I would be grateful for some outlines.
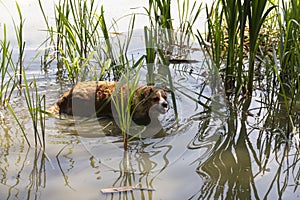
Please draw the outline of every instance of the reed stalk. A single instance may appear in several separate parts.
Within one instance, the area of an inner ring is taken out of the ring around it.
[[[33,127],[34,133],[33,131],[34,137],[35,146],[39,145],[38,144],[45,149],[45,113],[42,111],[46,110],[46,102],[45,95],[41,97],[38,93],[38,91],[35,77],[32,83],[34,90],[34,92],[30,93],[30,87],[31,83],[28,83],[24,70],[23,72],[23,76],[25,88],[24,89],[24,94],[27,107]]]
[[[280,28],[281,33],[280,36],[278,52],[279,56],[279,61],[278,66],[280,66],[280,75],[279,75],[281,83],[281,93],[285,93],[290,101],[290,113],[293,113],[294,108],[297,101],[299,101],[299,83],[300,79],[299,75],[300,71],[299,69],[300,61],[300,43],[299,39],[300,31],[300,12],[299,10],[300,2],[296,0],[291,0],[288,2],[282,1],[282,9],[283,11],[282,16],[279,16],[278,21]]]
[[[248,76],[247,91],[249,95],[252,95],[253,88],[254,70],[257,52],[262,40],[259,38],[260,30],[268,15],[276,6],[271,6],[267,9],[267,0],[252,0],[251,2],[245,1],[245,9],[249,11],[245,13],[248,13],[249,31],[250,46],[249,53],[249,69]]]
[[[155,31],[151,28],[144,27],[144,35],[145,39],[146,53],[145,57],[147,66],[147,84],[152,85],[154,84],[154,68],[156,56],[156,42],[157,40],[156,35],[156,31]]]
[[[133,103],[133,99],[137,90],[139,81],[139,74],[138,76],[141,66],[141,61],[140,59],[139,63],[135,63],[140,66],[138,67],[137,68],[134,73],[126,67],[127,71],[123,76],[123,78],[115,89],[115,91],[111,98],[114,108],[116,112],[117,116],[114,116],[122,132],[123,138],[123,143],[124,151],[128,151],[129,134],[138,136],[140,134],[135,134],[130,131],[134,131],[136,127],[132,121],[133,115],[135,108],[132,108]]]
[[[40,0],[39,3],[47,29],[49,33],[49,38],[45,41],[50,41],[50,44],[54,45],[55,47],[57,62],[57,67],[59,71],[67,71],[71,82],[74,83],[80,73],[80,67],[87,62],[93,52],[99,44],[100,32],[99,30],[100,26],[100,22],[97,15],[96,15],[98,7],[94,0],[76,1],[69,0],[65,1],[61,0],[55,6],[55,16],[56,26],[53,28],[48,22],[44,9]]]
[[[0,82],[0,105],[5,105],[6,102],[9,101],[12,94],[16,86],[16,80],[17,68],[13,61],[12,56],[13,50],[11,50],[10,43],[7,39],[7,35],[6,26],[4,23],[3,30],[3,40],[0,40],[0,75],[1,73]]]
[[[23,84],[22,83],[22,79],[23,63],[25,48],[25,44],[26,44],[24,40],[23,39],[23,35],[24,21],[22,13],[18,3],[16,1],[16,6],[18,11],[19,19],[19,25],[16,24],[14,20],[13,21],[15,32],[17,40],[18,46],[18,56],[19,74],[19,85]]]
[[[248,94],[248,97],[252,95],[254,82],[255,66],[259,66],[257,62],[258,52],[260,46],[264,38],[261,34],[261,29],[271,11],[277,6],[273,5],[269,6],[266,0],[262,1],[256,0],[252,1],[248,0],[242,2],[237,0],[218,0],[213,6],[210,13],[206,8],[208,19],[208,39],[211,43],[211,47],[206,45],[209,54],[211,54],[218,68],[224,71],[224,84],[227,96],[235,95],[235,100],[237,100],[241,94]],[[198,41],[205,44],[206,43],[198,31]],[[248,55],[248,62],[245,62],[245,54]],[[249,40],[246,40],[246,36],[249,36]],[[245,50],[245,47],[249,47],[249,50]],[[225,60],[221,59],[225,55]],[[223,70],[221,66],[225,66]]]

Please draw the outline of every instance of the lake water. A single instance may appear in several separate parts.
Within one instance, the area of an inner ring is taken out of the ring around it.
[[[251,102],[251,108],[247,115],[238,109],[228,105],[224,96],[224,90],[218,72],[196,43],[197,49],[188,49],[189,58],[198,63],[163,66],[156,72],[163,77],[167,77],[166,70],[170,68],[178,113],[178,123],[175,118],[175,104],[169,91],[168,100],[171,106],[170,110],[159,118],[163,129],[158,136],[131,140],[128,152],[124,152],[122,138],[116,131],[117,125],[106,127],[108,120],[57,119],[53,117],[46,117],[46,147],[44,153],[41,149],[28,146],[16,122],[8,110],[0,106],[0,199],[151,199],[299,199],[299,151],[290,138],[283,139],[282,134],[289,132],[289,126],[282,113],[276,113],[276,117],[270,116],[263,104],[264,93],[258,92]],[[37,54],[37,47],[45,40],[45,34],[41,30],[45,29],[40,10],[35,1],[19,1],[25,20],[25,38],[27,48],[25,58],[26,73],[30,82],[36,76],[39,94],[45,94],[47,107],[55,103],[62,93],[70,88],[70,84],[57,79],[55,62],[46,71],[41,69],[40,59],[33,59]],[[143,12],[142,6],[148,6],[146,1],[115,1],[100,1],[104,6],[108,19],[120,17],[133,12],[130,8],[135,8],[134,12]],[[23,95],[15,93],[11,103],[30,140],[34,142],[32,125]],[[142,35],[140,29],[144,26],[142,18],[137,23],[133,43],[129,53],[137,57],[145,51]],[[9,12],[0,5],[1,17],[1,28],[12,16],[17,17],[14,1],[3,1]],[[113,194],[103,194],[100,189],[124,187],[123,186],[153,189],[155,191],[135,189],[129,192],[117,192]],[[51,22],[53,15],[53,1],[42,1]],[[128,18],[118,24],[121,32],[127,30]],[[140,73],[141,83],[145,82],[146,69],[142,68]],[[165,84],[162,79],[158,79],[158,84]],[[295,129],[299,132],[299,125]]]

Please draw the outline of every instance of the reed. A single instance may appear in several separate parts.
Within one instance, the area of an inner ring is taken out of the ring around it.
[[[38,144],[45,150],[46,145],[45,136],[45,129],[46,131],[45,122],[45,117],[46,103],[46,99],[45,95],[39,96],[37,88],[36,81],[34,78],[33,82],[34,92],[30,93],[30,87],[31,83],[28,83],[26,78],[25,73],[23,73],[24,87],[24,95],[28,112],[33,126],[33,130],[34,142],[36,148]],[[23,125],[20,121],[18,116],[17,115],[9,102],[7,102],[7,106],[14,119],[17,123],[28,145],[31,146],[31,143],[29,139],[25,129]]]
[[[113,103],[115,111],[117,115],[118,116],[114,116],[122,132],[123,138],[123,143],[124,151],[128,150],[129,135],[138,136],[142,133],[142,130],[138,131],[138,134],[136,134],[136,130],[140,128],[134,124],[132,120],[133,115],[135,108],[132,108],[133,102],[133,98],[138,87],[139,80],[140,80],[138,75],[141,67],[141,61],[138,62],[140,63],[135,63],[138,65],[137,70],[134,71],[134,72],[128,69],[126,73],[126,74],[123,75],[123,79],[120,82],[116,88],[114,93],[111,98],[111,100]]]
[[[39,144],[44,150],[46,145],[45,140],[45,114],[43,111],[47,110],[46,109],[46,100],[45,95],[41,96],[39,95],[36,83],[35,77],[32,83],[28,83],[27,80],[26,76],[24,71],[23,70],[24,88],[24,95],[27,107],[32,124],[33,128],[34,140],[35,147]],[[30,85],[32,85],[34,89],[35,90],[31,92]]]
[[[16,82],[17,82],[16,77],[17,71],[17,67],[14,62],[12,56],[13,51],[10,46],[10,42],[7,39],[7,35],[6,26],[4,23],[3,30],[3,40],[0,40],[0,75],[1,73],[0,82],[0,105],[5,105],[6,102],[10,100],[12,94],[17,85]]]
[[[177,37],[175,36],[176,43],[181,47],[186,46],[190,46],[191,40],[192,42],[194,38],[194,34],[195,24],[198,19],[202,9],[202,3],[198,4],[195,0],[191,6],[190,5],[190,0],[186,1],[183,1],[177,0],[178,15],[179,21],[179,28],[178,26],[179,36],[177,33]]]
[[[173,27],[171,13],[171,0],[149,0],[149,5],[147,10],[146,8],[146,13],[148,14],[151,27],[158,27],[162,30],[164,31],[164,35],[166,39],[169,43],[173,43]]]
[[[75,83],[79,74],[80,74],[82,64],[86,63],[91,58],[91,54],[99,43],[100,33],[100,23],[96,14],[98,7],[94,0],[84,1],[70,1],[72,0],[64,1],[60,0],[55,7],[55,16],[56,26],[52,27],[49,23],[42,4],[40,0],[38,1],[46,24],[47,30],[45,31],[49,32],[49,37],[46,41],[55,46],[56,57],[59,70],[64,72],[64,68],[68,72],[68,76],[71,82]]]
[[[17,38],[19,54],[18,55],[19,75],[19,85],[23,84],[22,83],[22,79],[23,63],[25,48],[25,44],[26,44],[24,40],[23,39],[23,34],[24,22],[23,16],[19,5],[16,1],[16,6],[18,10],[19,18],[19,25],[16,24],[14,20],[13,21],[16,34],[16,38]]]
[[[299,77],[300,53],[300,44],[299,40],[300,30],[300,10],[299,12],[300,1],[292,0],[288,2],[282,1],[282,8],[283,12],[281,16],[278,17],[278,22],[281,31],[279,43],[278,54],[278,58],[279,62],[278,64],[280,73],[278,78],[280,78],[281,88],[281,92],[279,93],[284,93],[290,101],[289,102],[290,113],[292,113],[295,108],[295,104],[299,99]]]
[[[178,116],[175,92],[175,90],[170,69],[170,61],[174,58],[185,59],[187,52],[186,48],[191,48],[191,38],[193,35],[193,27],[199,16],[202,4],[198,5],[195,0],[190,8],[190,1],[177,1],[178,14],[179,24],[178,30],[174,30],[171,14],[171,1],[159,0],[151,0],[149,3],[148,9],[145,9],[150,21],[150,27],[144,27],[144,32],[146,51],[145,57],[147,65],[147,84],[154,85],[155,81],[155,69],[163,64],[167,76],[164,82],[168,85],[170,90],[174,108],[176,120],[178,120]]]
[[[147,66],[147,84],[152,85],[154,84],[154,67],[156,60],[156,51],[157,51],[155,46],[157,45],[156,32],[153,28],[150,28],[144,27],[144,32],[146,51],[145,58]]]
[[[227,96],[234,94],[236,101],[242,93],[242,95],[246,94],[250,97],[252,95],[255,71],[255,66],[260,66],[259,64],[265,55],[258,59],[258,52],[263,40],[265,37],[261,34],[262,30],[262,26],[266,23],[267,17],[276,6],[268,4],[266,0],[262,1],[257,0],[253,1],[248,0],[243,2],[236,0],[223,0],[215,2],[210,12],[209,13],[207,8],[208,26],[208,31],[207,40],[211,42],[211,46],[206,45],[207,52],[212,55],[213,59],[224,75],[224,84]],[[200,43],[206,44],[203,38],[198,31],[198,39]],[[224,61],[221,56],[226,56]],[[245,55],[249,58],[245,60]]]
[[[18,84],[20,89],[25,85],[25,98],[27,107],[29,111],[30,116],[33,123],[35,142],[35,147],[38,143],[43,147],[45,147],[45,117],[41,110],[45,110],[45,98],[43,95],[42,99],[38,94],[35,79],[33,83],[35,90],[35,96],[31,95],[29,91],[30,85],[27,81],[24,70],[23,66],[23,62],[25,50],[25,43],[23,39],[23,35],[24,21],[21,10],[17,2],[16,5],[19,17],[19,23],[18,25],[13,18],[14,29],[16,36],[18,48],[18,58],[16,62],[13,58],[13,51],[10,46],[10,41],[7,40],[7,36],[6,25],[4,24],[3,34],[3,38],[0,42],[0,71],[1,75],[0,80],[1,85],[0,88],[0,96],[1,104],[7,106],[8,109],[17,123],[28,145],[30,146],[30,142],[23,126],[15,112],[9,101],[13,93]],[[38,130],[38,126],[40,126],[41,137]],[[24,84],[21,83],[24,81]]]
[[[98,76],[98,80],[107,79],[112,79],[117,80],[121,77],[124,64],[128,61],[126,54],[133,30],[135,19],[135,15],[133,15],[129,25],[128,36],[123,43],[118,43],[121,41],[117,36],[113,40],[112,38],[105,18],[103,5],[100,10],[94,0],[78,1],[75,2],[70,0],[66,1],[60,0],[55,7],[55,13],[56,27],[51,27],[48,22],[42,5],[40,1],[40,7],[42,11],[49,35],[48,41],[54,45],[57,53],[57,61],[59,70],[62,71],[66,70],[70,81],[74,83],[81,78],[85,78],[90,75],[85,74],[92,71],[95,75],[94,70],[84,64],[87,63],[96,63],[96,70],[101,72]],[[84,75],[84,77],[79,77],[80,73]]]
[[[254,70],[255,63],[258,50],[259,46],[262,41],[260,37],[259,39],[260,30],[268,15],[275,7],[274,5],[267,8],[267,0],[254,0],[252,1],[244,1],[247,3],[244,3],[245,8],[244,12],[246,11],[248,19],[249,25],[249,38],[250,42],[249,55],[249,68],[247,84],[247,91],[249,95],[252,95],[253,88]]]
[[[215,65],[218,70],[221,70],[223,65],[226,52],[224,51],[225,45],[225,27],[223,26],[222,13],[217,12],[220,8],[220,1],[215,1],[210,11],[209,8],[206,4],[207,26],[208,28],[206,34],[205,39],[202,34],[198,29],[197,32],[196,37],[198,41],[199,44],[202,44],[206,52],[210,57],[213,61]]]

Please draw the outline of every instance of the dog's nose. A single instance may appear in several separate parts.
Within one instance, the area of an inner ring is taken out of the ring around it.
[[[164,108],[168,108],[168,103],[167,102],[163,102],[162,105]]]

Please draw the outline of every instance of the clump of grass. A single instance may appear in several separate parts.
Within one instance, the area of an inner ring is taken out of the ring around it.
[[[217,1],[213,6],[209,13],[207,8],[208,26],[208,34],[207,39],[211,42],[211,46],[206,46],[209,54],[211,54],[217,67],[219,67],[223,71],[224,79],[224,84],[227,96],[234,94],[236,100],[242,94],[252,95],[253,87],[254,83],[255,67],[261,59],[257,59],[259,48],[261,45],[264,38],[261,34],[262,27],[271,11],[276,7],[276,6],[268,4],[266,0],[262,1],[257,0],[251,1],[249,0],[241,2],[236,0],[232,1]],[[198,38],[201,43],[206,44],[201,37],[200,33],[198,33]],[[246,63],[244,58],[246,53],[249,61]],[[225,55],[225,60],[221,59]],[[248,50],[244,48],[248,46]]]
[[[25,92],[25,99],[34,128],[35,146],[39,143],[45,149],[45,117],[41,110],[45,110],[45,97],[40,97],[38,93],[35,80],[34,80],[33,84],[36,89],[35,92],[35,96],[31,95],[29,91],[30,84],[27,82],[23,66],[23,62],[25,49],[25,42],[23,39],[23,33],[24,21],[21,10],[17,2],[16,5],[18,12],[20,22],[18,25],[13,19],[14,28],[16,36],[18,47],[18,59],[16,62],[13,58],[13,50],[11,50],[10,43],[7,39],[6,25],[4,24],[3,36],[3,40],[0,40],[0,67],[0,71],[1,75],[0,80],[1,84],[0,89],[0,99],[2,105],[6,105],[19,127],[28,145],[30,146],[30,143],[24,128],[18,117],[14,111],[9,101],[14,90],[17,86],[18,82],[20,90],[22,86],[22,78],[24,78]],[[38,127],[40,125],[40,132],[39,134]]]
[[[164,34],[165,39],[170,43],[173,43],[173,27],[171,13],[171,0],[149,0],[149,4],[148,9],[146,9],[147,14],[148,14],[151,27],[159,27],[159,29],[163,31],[162,34]]]
[[[300,61],[300,43],[299,39],[300,31],[300,10],[299,12],[300,1],[292,0],[288,2],[282,1],[282,7],[283,13],[278,19],[278,23],[281,31],[278,52],[279,61],[278,65],[280,73],[279,78],[280,78],[281,88],[281,93],[288,99],[290,103],[289,108],[291,114],[296,103],[299,99],[299,77],[300,69],[299,71]]]
[[[122,132],[123,138],[124,151],[128,151],[128,134],[133,135],[132,131],[136,132],[138,130],[133,130],[140,127],[138,127],[134,126],[132,122],[133,118],[134,108],[130,107],[133,105],[133,98],[136,92],[137,87],[138,89],[139,78],[138,74],[141,66],[141,60],[135,64],[139,65],[137,71],[133,73],[133,71],[129,70],[128,70],[126,74],[124,74],[123,78],[116,88],[114,94],[111,99],[113,103],[113,108],[117,115],[113,117],[117,118],[117,122]],[[142,133],[142,130],[140,130],[139,133]],[[140,134],[133,134],[137,136]]]
[[[101,18],[100,16],[101,22],[102,32],[104,36],[105,42],[106,43],[105,48],[107,52],[107,56],[106,57],[111,60],[110,70],[108,68],[108,72],[112,71],[113,79],[116,80],[120,79],[121,75],[127,70],[125,66],[128,66],[127,63],[132,62],[135,66],[134,61],[129,61],[127,53],[131,40],[131,38],[134,30],[135,22],[135,15],[132,15],[130,22],[129,22],[127,34],[126,36],[121,36],[119,37],[118,33],[114,38],[110,37],[109,36],[108,29],[107,29],[104,17],[104,12],[102,7],[101,12]]]
[[[193,27],[199,16],[202,4],[198,5],[195,0],[190,8],[190,1],[182,1],[184,2],[177,1],[179,22],[180,24],[178,30],[174,30],[172,22],[171,11],[171,1],[161,0],[157,0],[155,1],[149,1],[148,9],[145,9],[150,21],[150,27],[144,27],[144,32],[146,51],[145,57],[147,65],[147,85],[153,85],[155,81],[155,74],[156,68],[163,65],[167,75],[164,80],[169,86],[174,107],[176,121],[178,118],[177,107],[176,103],[175,90],[170,69],[170,62],[175,58],[176,60],[185,59],[188,54],[189,48],[192,49],[190,42],[193,35]]]
[[[40,96],[37,89],[36,80],[35,78],[32,83],[28,83],[27,80],[24,70],[22,75],[24,82],[23,88],[24,86],[24,95],[27,107],[31,121],[33,126],[33,131],[35,148],[39,144],[44,150],[45,148],[45,128],[46,130],[45,123],[45,117],[46,103],[46,99],[45,95]],[[8,108],[13,117],[17,123],[23,135],[26,140],[28,145],[30,146],[31,144],[23,126],[11,105],[7,102]],[[31,87],[35,90],[31,92]]]
[[[180,47],[186,46],[190,47],[190,40],[193,40],[194,31],[193,29],[195,26],[196,21],[197,21],[202,9],[202,3],[198,4],[195,0],[190,8],[190,0],[186,1],[182,1],[182,3],[178,0],[177,1],[178,12],[179,22],[179,38],[175,37],[176,42]]]
[[[34,90],[35,91],[30,94],[30,88],[31,83],[28,83],[26,78],[25,73],[23,73],[25,88],[25,89],[24,93],[27,107],[29,112],[33,127],[34,131],[35,145],[36,147],[38,144],[45,149],[45,115],[43,111],[47,110],[46,109],[46,100],[45,95],[41,96],[38,93],[35,77],[32,83]]]
[[[108,79],[118,80],[120,77],[124,68],[122,68],[127,61],[126,54],[134,25],[135,18],[134,14],[129,24],[128,37],[123,44],[117,43],[120,41],[117,37],[117,41],[113,41],[110,35],[106,20],[105,19],[103,6],[99,9],[94,0],[77,1],[75,2],[71,0],[65,1],[60,0],[55,7],[55,15],[56,27],[49,26],[49,24],[40,0],[39,1],[49,35],[48,41],[55,47],[57,54],[58,71],[66,71],[71,82],[73,83],[86,78],[91,78],[99,80]],[[93,73],[94,77],[88,77]],[[93,65],[94,62],[98,66]],[[94,72],[98,72],[97,76]],[[44,63],[48,63],[46,60]]]
[[[55,46],[56,56],[58,63],[58,68],[64,67],[58,70],[63,71],[64,68],[68,73],[69,80],[73,83],[75,83],[79,74],[80,74],[82,65],[88,62],[88,59],[91,58],[91,53],[98,44],[100,36],[100,23],[97,16],[96,17],[97,6],[94,0],[84,1],[71,1],[73,0],[64,1],[60,0],[55,7],[55,15],[56,27],[54,28],[49,25],[47,17],[45,14],[41,1],[39,0],[39,4],[49,33],[49,39],[48,37],[49,44]]]
[[[208,30],[207,28],[206,38],[203,38],[202,34],[198,29],[196,37],[199,43],[199,44],[203,44],[203,46],[206,51],[214,62],[215,65],[217,69],[221,69],[222,63],[224,62],[225,54],[224,48],[225,46],[225,35],[224,28],[222,22],[222,15],[218,12],[217,11],[213,12],[213,9],[218,10],[219,10],[220,6],[220,1],[215,1],[210,11],[207,5],[206,6],[207,24]],[[209,43],[205,42],[207,41],[211,42]]]
[[[5,102],[9,100],[13,92],[16,87],[16,80],[17,68],[12,58],[12,56],[13,50],[11,50],[10,43],[7,39],[6,25],[4,23],[3,34],[3,40],[0,40],[0,75],[1,73],[0,82],[0,101],[2,105],[5,105]]]
[[[247,91],[251,96],[253,89],[254,69],[256,58],[257,53],[260,45],[262,41],[259,37],[260,31],[262,26],[266,19],[268,15],[275,7],[274,5],[271,6],[267,8],[267,0],[255,0],[253,1],[245,1],[248,3],[244,3],[244,12],[242,13],[246,13],[246,17],[248,17],[249,29],[249,38],[250,42],[249,53],[249,67],[247,83]],[[243,20],[242,26],[245,27],[245,23]]]

